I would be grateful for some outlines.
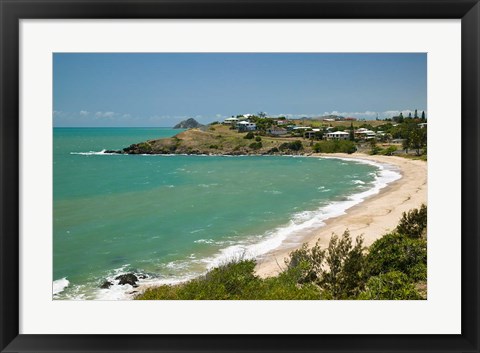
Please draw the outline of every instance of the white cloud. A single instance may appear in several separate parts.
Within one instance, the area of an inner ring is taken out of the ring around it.
[[[323,115],[337,115],[341,116],[348,117],[375,118],[377,114],[377,112],[370,111],[360,112],[345,112],[334,111],[330,112],[324,112]]]
[[[414,111],[406,109],[407,110],[389,110],[381,112],[370,111],[360,112],[342,112],[336,111],[328,112],[324,112],[323,115],[337,115],[347,117],[365,118],[367,120],[376,118],[378,113],[379,119],[391,118],[400,114],[400,112],[406,117],[410,112],[414,117]],[[419,116],[421,116],[422,108],[417,110]]]
[[[297,114],[281,113],[282,114],[269,115],[267,116],[276,118],[281,117],[285,117],[289,119],[299,119],[305,117],[317,117],[323,114],[316,113],[318,114],[309,113],[307,114],[305,113],[301,114]]]
[[[62,120],[70,120],[75,117],[69,112],[53,110],[53,118],[55,121]]]
[[[82,110],[78,113],[82,116],[88,116],[89,114],[89,112],[85,110]]]
[[[117,114],[111,111],[104,112],[100,111],[99,111],[95,113],[95,117],[100,118],[112,118],[117,115]]]
[[[326,111],[322,113],[314,113],[292,114],[286,113],[271,115],[268,116],[273,117],[277,117],[284,116],[290,119],[299,119],[303,117],[313,118],[330,115],[336,115],[346,117],[354,117],[360,119],[372,120],[376,119],[378,113],[379,120],[380,119],[390,118],[394,116],[398,116],[401,112],[406,118],[410,112],[414,116],[414,111],[408,110],[391,110],[379,112],[369,110],[362,112],[355,111],[351,112],[334,110],[335,111]],[[418,109],[418,114],[420,117],[423,109]]]

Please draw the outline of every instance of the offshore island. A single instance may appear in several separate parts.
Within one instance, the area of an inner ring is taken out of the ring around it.
[[[173,285],[156,285],[142,284],[133,292],[136,299],[393,299],[427,299],[426,275],[427,193],[426,133],[427,125],[424,113],[420,119],[415,111],[415,117],[398,116],[388,121],[361,121],[335,116],[313,119],[290,120],[251,115],[233,117],[201,127],[193,118],[179,124],[179,128],[188,128],[173,137],[141,142],[118,150],[104,151],[113,154],[175,154],[198,155],[293,155],[314,157],[352,159],[395,169],[402,177],[381,187],[377,192],[337,217],[327,219],[322,227],[305,234],[301,242],[287,238],[278,248],[254,259],[237,258],[211,270],[204,275],[190,281]]]

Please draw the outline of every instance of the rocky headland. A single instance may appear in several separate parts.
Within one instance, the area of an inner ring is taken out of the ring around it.
[[[252,132],[239,132],[221,124],[216,124],[198,128],[192,128],[182,132],[172,137],[151,140],[133,144],[121,150],[109,150],[104,153],[130,154],[178,154],[201,155],[277,155],[308,154],[312,152],[312,147],[309,141],[298,138],[286,137],[261,136]]]

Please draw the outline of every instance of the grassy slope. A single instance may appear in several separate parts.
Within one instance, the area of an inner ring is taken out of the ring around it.
[[[245,139],[246,133],[240,133],[235,130],[230,130],[229,127],[221,124],[216,124],[203,129],[190,129],[182,132],[171,138],[165,138],[156,140],[152,140],[130,146],[130,153],[155,153],[159,154],[166,153],[189,154],[268,154],[272,148],[278,147],[285,142],[291,142],[297,140],[302,140],[304,147],[303,153],[307,153],[311,152],[310,141],[305,139],[290,137],[289,138],[277,137],[261,136],[261,143],[262,147],[258,148],[250,147],[251,144],[256,142],[255,139]]]

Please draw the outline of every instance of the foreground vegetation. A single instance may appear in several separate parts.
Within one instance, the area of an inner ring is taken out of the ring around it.
[[[319,244],[309,249],[305,243],[300,249],[293,251],[285,262],[285,269],[277,276],[263,279],[255,275],[255,261],[239,259],[214,269],[200,277],[180,285],[165,285],[149,289],[135,299],[144,300],[190,300],[194,299],[217,300],[233,300],[298,299],[309,300],[328,299],[343,300],[347,299],[370,300],[409,300],[426,299],[427,261],[427,243],[426,239],[427,217],[427,207],[423,206],[404,214],[394,232],[385,235],[373,243],[367,250],[364,246],[362,237],[353,240],[347,230],[342,236],[333,235],[327,248],[322,248]]]

